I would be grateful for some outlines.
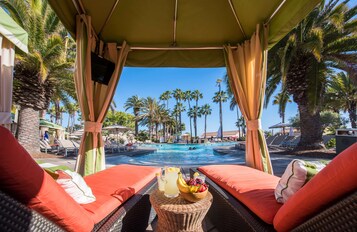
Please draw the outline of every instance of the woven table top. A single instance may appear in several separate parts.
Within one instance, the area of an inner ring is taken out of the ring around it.
[[[180,196],[173,198],[167,198],[161,191],[157,190],[155,192],[150,195],[150,200],[153,205],[158,207],[162,210],[181,213],[186,212],[195,212],[204,210],[210,207],[210,206],[212,202],[212,196],[210,192],[207,193],[207,196],[203,199],[195,203],[192,203],[185,200],[181,197]]]

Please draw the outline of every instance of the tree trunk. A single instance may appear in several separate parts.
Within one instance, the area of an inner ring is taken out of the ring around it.
[[[193,143],[192,132],[192,119],[189,115],[190,125],[190,139],[191,143]],[[190,110],[191,109],[190,102],[191,101],[188,101],[189,109]]]
[[[350,104],[350,108],[348,109],[350,122],[351,122],[351,127],[353,128],[357,128],[356,122],[357,118],[356,111],[356,103],[354,102]]]
[[[68,114],[68,118],[67,129],[69,133],[70,131],[70,124],[71,118],[71,114]]]
[[[322,142],[322,129],[320,117],[320,111],[318,110],[314,113],[313,113],[308,110],[308,105],[302,102],[301,101],[299,105],[298,103],[298,107],[300,115],[300,120],[301,138],[297,148],[299,150],[307,150],[320,149],[324,148],[324,146]]]
[[[222,101],[219,102],[219,107],[220,119],[220,123],[221,137],[221,141],[223,141],[223,126],[222,111]]]
[[[164,142],[166,142],[166,126],[164,122],[163,124],[163,134]]]
[[[207,115],[205,115],[205,122],[204,135],[205,141],[206,139],[206,135],[207,121]]]
[[[139,112],[135,112],[134,114],[135,118],[135,136],[138,136],[138,119],[137,119]]]
[[[195,114],[194,121],[194,125],[195,139],[196,141],[197,135],[197,117]]]
[[[19,114],[18,136],[18,140],[21,145],[31,154],[39,153],[40,151],[39,140],[39,111],[37,111],[31,108],[27,107],[21,107]]]
[[[55,123],[58,124],[60,123],[60,103],[57,99],[55,102]]]

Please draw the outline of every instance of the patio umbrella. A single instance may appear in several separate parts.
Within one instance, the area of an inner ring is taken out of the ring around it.
[[[269,127],[269,129],[282,128],[286,127],[290,127],[293,125],[289,123],[279,123],[277,124],[276,124],[272,126]]]
[[[12,95],[13,75],[13,71],[15,55],[15,45],[24,52],[28,53],[27,45],[27,41],[28,37],[27,32],[22,29],[1,7],[0,10],[0,74],[0,124],[12,124],[11,117]]]
[[[100,138],[101,124],[108,109],[108,104],[103,104],[101,98],[95,98],[99,95],[107,98],[106,103],[111,100],[123,66],[152,67],[227,67],[235,98],[247,122],[247,146],[246,159],[248,165],[257,169],[272,173],[269,155],[260,123],[262,104],[265,93],[267,57],[267,51],[282,38],[293,28],[318,4],[320,0],[249,0],[244,1],[232,0],[223,1],[211,0],[180,1],[154,0],[149,1],[129,0],[85,1],[79,0],[49,0],[50,4],[68,30],[77,41],[77,65],[78,69],[75,76],[77,93],[81,108],[84,113],[89,135],[88,144],[80,154],[92,156],[99,153],[98,157],[88,157],[92,164],[85,167],[101,166],[90,171],[97,171],[103,168],[104,158],[102,150],[103,143]],[[102,84],[96,84],[95,90],[90,73],[91,65],[89,57],[91,51],[101,53],[103,47],[113,51],[113,44],[105,44],[106,41],[115,42],[120,50],[121,55],[117,63],[117,70],[111,81],[113,87],[109,93],[100,90]],[[84,168],[84,164],[79,165]]]
[[[126,132],[130,130],[131,130],[131,128],[120,125],[112,125],[110,126],[104,127],[103,130],[108,130],[110,132],[115,132],[117,137],[117,141],[119,142],[119,132]],[[119,144],[118,145],[119,147]]]

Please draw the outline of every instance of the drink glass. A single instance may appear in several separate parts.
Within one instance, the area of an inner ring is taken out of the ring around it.
[[[173,198],[178,196],[179,194],[179,190],[177,186],[178,173],[180,170],[179,168],[175,167],[166,167],[165,170],[165,181],[164,194],[166,197]]]
[[[164,192],[165,188],[165,179],[163,175],[161,174],[163,173],[157,173],[156,175],[158,183],[158,187],[159,191],[160,191]]]

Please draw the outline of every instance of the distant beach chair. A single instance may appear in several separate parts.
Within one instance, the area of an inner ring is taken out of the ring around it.
[[[277,147],[281,145],[281,144],[287,136],[285,135],[278,135],[271,143],[269,146],[273,147]]]
[[[58,142],[60,146],[59,148],[65,151],[64,152],[65,157],[67,157],[69,152],[73,152],[76,156],[78,153],[79,148],[78,148],[74,145],[72,141],[63,139],[59,139],[61,140],[58,140]]]
[[[271,144],[277,136],[278,135],[272,135],[274,136],[269,136],[266,140],[266,142],[268,146],[271,145]]]
[[[56,147],[51,147],[48,143],[47,141],[40,139],[40,150],[43,152],[48,153],[48,152],[52,153],[56,153],[58,152],[58,148]]]
[[[285,147],[290,147],[291,141],[297,136],[286,136],[282,142],[281,142],[280,146]]]

